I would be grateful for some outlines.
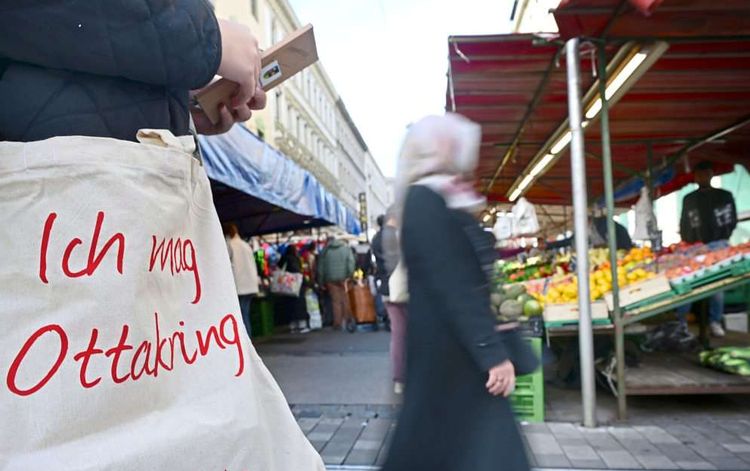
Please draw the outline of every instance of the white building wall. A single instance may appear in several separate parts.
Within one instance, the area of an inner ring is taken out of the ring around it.
[[[512,32],[519,33],[557,32],[558,30],[554,17],[549,10],[556,9],[562,0],[518,0],[516,8],[515,17],[511,20],[513,23]]]
[[[318,62],[268,93],[267,109],[255,113],[252,119],[244,124],[272,145],[307,169],[331,191],[353,210],[358,210],[358,196],[362,191],[367,194],[373,223],[378,214],[382,214],[390,201],[387,183],[362,138],[348,114],[322,64]],[[246,24],[259,39],[261,48],[266,49],[283,38],[301,25],[287,0],[213,0],[217,16]]]

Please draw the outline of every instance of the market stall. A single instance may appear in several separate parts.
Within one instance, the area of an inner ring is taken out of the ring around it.
[[[259,138],[244,126],[237,125],[225,134],[199,137],[203,162],[211,183],[214,203],[221,222],[235,222],[243,239],[255,238],[253,242],[258,271],[261,280],[260,293],[254,299],[251,318],[253,337],[264,337],[271,334],[276,326],[291,323],[288,313],[290,302],[282,296],[272,294],[272,283],[279,259],[288,246],[293,245],[298,249],[302,262],[302,274],[308,286],[312,286],[312,262],[308,254],[317,253],[319,238],[309,234],[318,227],[336,226],[340,232],[356,235],[361,231],[358,219],[353,210],[342,203],[307,171]],[[317,296],[309,289],[297,302],[304,306],[310,315],[310,327],[320,326],[320,311]],[[273,241],[261,239],[256,236],[276,234]],[[288,236],[296,231],[308,233],[305,237]]]
[[[347,207],[320,183],[314,176],[277,150],[264,142],[244,126],[237,125],[225,134],[199,137],[205,167],[212,184],[214,202],[221,221],[236,221],[244,237],[334,225],[356,236],[361,231],[354,209]]]
[[[750,36],[746,21],[750,6],[743,2],[665,1],[647,17],[629,1],[574,0],[566,2],[555,12],[561,29],[558,34],[450,37],[450,63],[447,107],[481,123],[483,131],[480,172],[481,185],[492,201],[513,202],[522,196],[535,204],[573,205],[576,253],[587,253],[589,200],[601,202],[607,216],[608,263],[599,264],[600,275],[588,257],[577,257],[575,284],[558,291],[564,302],[576,295],[578,323],[574,326],[549,326],[579,335],[585,425],[596,425],[593,343],[594,333],[614,334],[616,351],[613,377],[618,395],[620,417],[626,417],[626,395],[648,392],[647,382],[658,374],[639,375],[625,369],[625,329],[639,321],[724,289],[749,283],[742,260],[734,259],[728,272],[726,260],[718,260],[691,278],[670,280],[665,270],[632,272],[623,266],[615,248],[615,205],[630,205],[645,186],[651,200],[691,180],[692,165],[703,160],[712,161],[720,173],[746,161],[750,140],[750,58],[747,54]],[[737,381],[737,376],[725,374],[719,386],[703,385],[702,392],[730,390],[722,384]],[[627,290],[618,285],[646,283],[650,289]],[[674,380],[670,393],[692,391]],[[594,326],[596,317],[611,319],[611,326]],[[602,280],[611,284],[608,304]],[[670,384],[650,389],[665,394]],[[656,246],[658,251],[658,237],[645,244]],[[645,361],[640,372],[649,370]]]

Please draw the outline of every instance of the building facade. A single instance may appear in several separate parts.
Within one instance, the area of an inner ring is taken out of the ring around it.
[[[517,33],[553,33],[558,31],[557,25],[553,15],[550,11],[558,7],[562,0],[515,0],[512,19],[512,32]]]
[[[374,188],[378,183],[386,181],[382,173],[369,152],[366,145],[322,65],[318,62],[269,92],[266,109],[254,113],[253,118],[244,125],[312,173],[322,184],[353,210],[358,210],[359,194],[365,192],[368,197],[368,219],[374,219],[388,204],[386,188]],[[266,49],[292,32],[302,26],[287,0],[213,0],[217,16],[244,24],[250,28],[258,39],[262,49]]]

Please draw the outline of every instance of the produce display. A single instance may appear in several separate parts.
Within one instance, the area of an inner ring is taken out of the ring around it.
[[[713,350],[702,352],[700,355],[700,360],[703,365],[708,367],[729,373],[744,376],[750,376],[750,348],[746,347],[724,347]]]
[[[531,257],[526,262],[512,261],[499,261],[496,267],[496,271],[499,281],[506,283],[516,283],[545,278],[559,272],[566,273],[569,271],[567,264],[557,264],[550,260],[539,257]]]
[[[576,260],[569,254],[549,254],[531,257],[524,261],[500,261],[496,266],[496,282],[498,287],[493,295],[492,303],[500,320],[505,321],[540,314],[546,304],[563,305],[578,302],[578,280],[574,272]],[[750,243],[730,247],[725,241],[711,244],[675,244],[656,254],[648,247],[617,251],[617,284],[622,288],[656,278],[658,274],[667,275],[674,290],[681,294],[679,282],[708,272],[713,273],[736,262],[745,263],[750,271]],[[602,299],[612,291],[613,274],[610,266],[609,251],[605,248],[589,249],[588,256],[590,268],[590,302]],[[661,285],[648,285],[648,290],[657,291]],[[714,279],[722,273],[712,275]],[[703,281],[713,281],[704,277]],[[728,274],[733,270],[725,270]]]
[[[620,287],[652,278],[656,275],[653,264],[654,255],[649,248],[634,248],[627,252],[621,251],[618,255],[617,279]],[[609,253],[607,249],[594,249],[589,252],[589,260],[593,270],[590,275],[590,298],[592,302],[602,298],[604,294],[612,290],[612,273],[609,258]],[[575,303],[578,299],[578,281],[576,276],[571,275],[565,278],[552,282],[547,291],[544,301],[553,304]]]
[[[542,305],[536,298],[528,293],[524,285],[519,283],[507,285],[498,284],[491,296],[491,305],[496,314],[498,322],[511,322],[520,320],[531,317],[541,316],[543,311]]]
[[[703,274],[705,270],[713,270],[720,269],[722,265],[750,258],[750,243],[734,246],[730,246],[723,242],[709,244],[688,244],[682,243],[671,246],[658,256],[657,263],[671,281],[677,281],[694,276]]]

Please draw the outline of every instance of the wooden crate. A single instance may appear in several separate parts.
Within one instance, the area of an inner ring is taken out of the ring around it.
[[[549,304],[545,305],[543,317],[544,316],[545,323],[560,323],[575,322],[579,321],[580,316],[578,303],[568,303],[564,304]],[[605,302],[600,300],[591,303],[591,308],[592,320],[600,320],[609,318],[609,313]]]
[[[666,275],[662,274],[654,278],[629,285],[625,287],[621,287],[619,291],[619,302],[621,309],[631,305],[639,303],[648,299],[658,297],[672,291],[671,285]],[[606,307],[611,311],[614,310],[614,306],[612,292],[605,294]]]

